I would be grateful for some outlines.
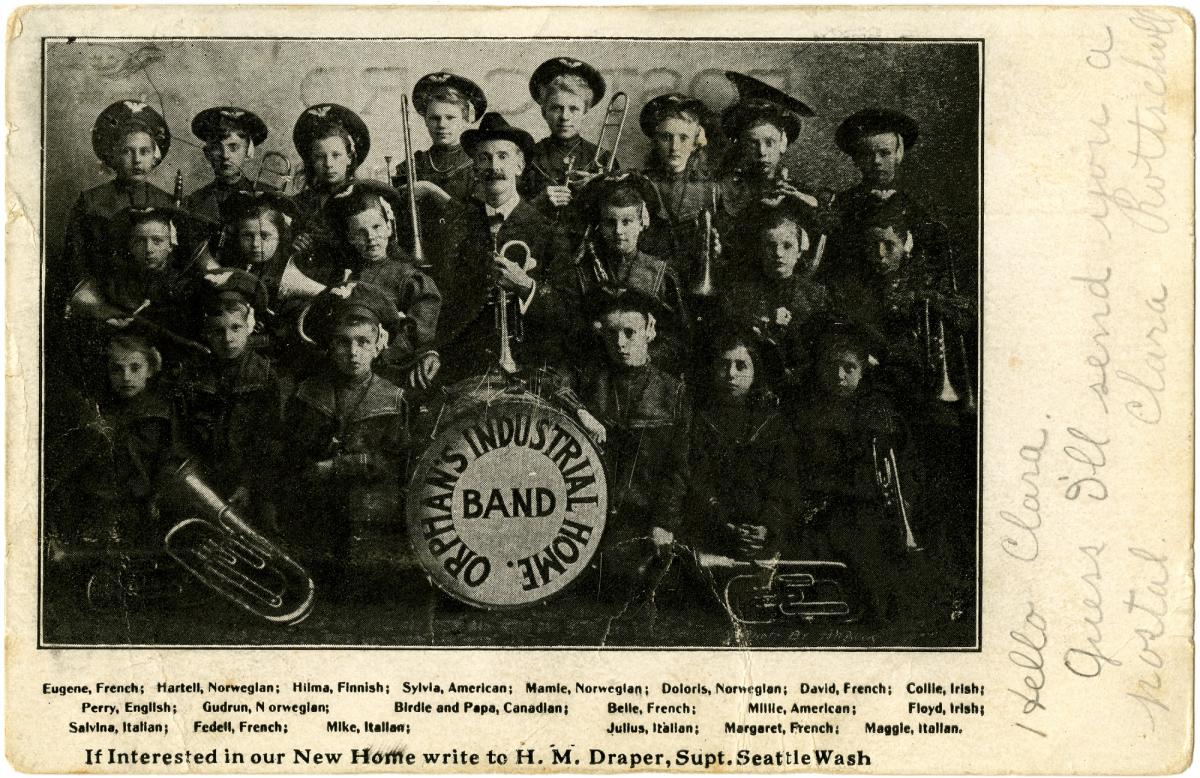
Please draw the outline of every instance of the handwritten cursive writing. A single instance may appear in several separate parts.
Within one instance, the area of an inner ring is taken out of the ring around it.
[[[1037,531],[1042,525],[1041,505],[1039,497],[1040,489],[1037,479],[1040,474],[1040,460],[1050,437],[1047,429],[1038,429],[1041,436],[1040,443],[1022,445],[1019,451],[1020,458],[1030,466],[1021,475],[1024,492],[1022,500],[1022,514],[1015,514],[1006,510],[1000,511],[1000,518],[1007,523],[1016,527],[1020,532],[1017,537],[1005,536],[1001,542],[1002,550],[1011,557],[1027,563],[1036,559],[1039,553],[1039,544]]]
[[[1135,610],[1149,616],[1150,627],[1138,627],[1134,631],[1141,644],[1137,659],[1150,668],[1147,675],[1140,676],[1136,684],[1136,691],[1126,692],[1128,696],[1138,703],[1148,718],[1151,731],[1156,727],[1155,710],[1170,712],[1170,708],[1159,696],[1163,689],[1164,659],[1152,645],[1165,634],[1163,618],[1167,613],[1167,587],[1170,577],[1166,564],[1167,557],[1154,554],[1143,549],[1131,547],[1127,550],[1134,557],[1152,565],[1154,575],[1144,587],[1148,595],[1139,599],[1139,590],[1131,589],[1127,600],[1123,601],[1129,613],[1133,614]]]
[[[1110,293],[1108,285],[1112,275],[1112,268],[1106,266],[1103,279],[1084,276],[1072,276],[1069,280],[1084,283],[1090,296],[1100,301],[1102,308],[1093,312],[1091,316],[1095,328],[1092,334],[1093,352],[1086,357],[1085,363],[1097,371],[1098,376],[1089,387],[1100,402],[1104,413],[1108,413],[1107,397],[1109,393],[1108,366],[1111,360],[1109,349],[1105,341],[1111,336],[1104,321],[1111,315],[1112,308],[1108,298]]]
[[[1124,407],[1129,415],[1140,422],[1151,425],[1158,424],[1162,417],[1162,408],[1159,396],[1165,389],[1166,355],[1160,336],[1167,334],[1168,329],[1165,317],[1168,291],[1165,285],[1160,285],[1161,293],[1146,300],[1145,304],[1156,316],[1155,324],[1146,332],[1144,339],[1150,343],[1144,353],[1144,363],[1153,375],[1148,382],[1137,376],[1122,370],[1117,370],[1115,374],[1118,379],[1140,389],[1140,397],[1125,402]]]
[[[1047,624],[1032,602],[1028,602],[1026,614],[1020,628],[1010,631],[1009,638],[1020,646],[1008,651],[1008,659],[1011,664],[1026,671],[1021,682],[1023,689],[1019,690],[1011,688],[1007,689],[1023,701],[1021,712],[1025,717],[1047,709],[1041,700],[1042,690],[1046,684],[1044,652],[1048,642],[1047,635]],[[1046,737],[1046,732],[1018,720],[1014,725],[1039,736]]]
[[[1078,676],[1092,678],[1100,675],[1105,666],[1120,666],[1123,662],[1107,655],[1101,645],[1103,638],[1101,626],[1104,622],[1103,597],[1099,584],[1102,577],[1100,565],[1100,555],[1105,549],[1105,543],[1098,546],[1080,546],[1079,550],[1089,559],[1092,568],[1080,577],[1092,594],[1081,600],[1087,612],[1083,619],[1088,626],[1086,641],[1091,648],[1070,648],[1064,653],[1063,663],[1071,672]]]
[[[1070,483],[1064,493],[1067,499],[1074,501],[1081,496],[1086,496],[1093,500],[1105,500],[1108,496],[1108,486],[1098,477],[1101,469],[1107,465],[1107,458],[1103,449],[1111,440],[1096,440],[1086,433],[1074,427],[1067,427],[1067,433],[1082,445],[1067,445],[1062,449],[1068,458],[1089,468],[1088,475],[1074,480]],[[1066,476],[1060,480],[1067,480]]]

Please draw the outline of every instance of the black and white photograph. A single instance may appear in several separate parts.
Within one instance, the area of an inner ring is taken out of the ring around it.
[[[42,43],[42,241],[39,503],[39,647],[543,648],[978,651],[981,646],[981,417],[984,46],[982,39],[688,38],[664,25],[636,38],[45,38]]]

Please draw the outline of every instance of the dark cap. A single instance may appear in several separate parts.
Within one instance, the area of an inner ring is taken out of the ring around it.
[[[604,298],[596,309],[595,317],[598,322],[608,315],[615,312],[634,312],[649,316],[661,317],[664,310],[662,303],[658,298],[635,288],[618,288]]]
[[[639,124],[644,134],[648,137],[652,137],[656,128],[667,115],[682,111],[695,114],[702,126],[708,116],[708,108],[701,100],[678,93],[671,93],[656,97],[645,104],[639,115]]]
[[[94,152],[101,160],[107,162],[117,141],[126,133],[132,131],[142,131],[148,134],[157,145],[163,158],[167,155],[171,140],[171,133],[163,117],[155,109],[143,102],[131,100],[124,100],[112,104],[103,110],[92,127],[92,144]]]
[[[637,192],[653,219],[660,219],[665,217],[665,208],[657,188],[652,181],[640,172],[630,171],[622,171],[605,174],[592,179],[579,194],[580,208],[590,222],[599,219],[599,209],[611,193],[624,188],[629,188]]]
[[[262,144],[268,136],[268,128],[261,118],[247,110],[229,106],[210,108],[200,112],[193,118],[191,126],[193,134],[206,143],[221,141],[227,132],[232,130],[240,133],[256,146]]]
[[[329,220],[338,234],[343,234],[346,219],[371,207],[376,207],[381,200],[386,202],[391,207],[393,218],[398,214],[402,214],[407,206],[400,192],[388,185],[381,182],[369,180],[356,180],[326,201],[325,208]]]
[[[379,324],[390,333],[395,334],[403,321],[404,317],[385,290],[373,284],[362,282],[349,282],[326,290],[315,298],[305,319],[305,328],[309,336],[318,344],[327,345],[332,337],[337,326],[349,321],[358,320]]]
[[[266,191],[238,190],[229,194],[218,206],[221,220],[224,224],[233,224],[248,216],[256,215],[265,209],[273,210],[281,214],[289,224],[295,223],[300,217],[300,211],[291,199],[279,193]]]
[[[851,115],[840,124],[835,133],[835,143],[845,154],[853,154],[854,146],[861,137],[884,133],[897,133],[903,140],[905,150],[909,150],[918,142],[918,123],[910,116],[898,111],[881,108],[868,108]]]
[[[592,105],[598,103],[606,93],[606,82],[597,70],[586,62],[566,57],[557,57],[544,62],[535,69],[530,79],[529,90],[535,101],[540,102],[542,88],[560,75],[574,75],[583,79],[593,92]]]
[[[462,76],[443,71],[425,75],[414,85],[412,96],[413,105],[420,114],[424,114],[432,96],[437,90],[447,87],[456,90],[466,97],[473,109],[473,121],[479,120],[486,112],[487,100],[484,91],[478,84]]]
[[[888,350],[886,341],[879,329],[869,322],[833,312],[811,322],[808,326],[813,334],[810,339],[810,353],[816,358],[832,345],[841,345],[882,362],[886,360]]]
[[[313,140],[331,128],[343,130],[352,140],[353,144],[354,169],[366,159],[370,150],[371,139],[369,131],[364,121],[353,111],[343,106],[332,103],[322,103],[308,108],[300,115],[293,129],[293,142],[302,159],[307,159]]]
[[[248,305],[261,314],[267,310],[268,304],[267,290],[262,281],[256,276],[246,271],[238,269],[223,269],[202,276],[204,281],[199,288],[201,306],[206,313],[212,312],[219,301],[231,297],[236,298]]]
[[[128,207],[114,216],[111,222],[112,234],[122,242],[127,241],[134,227],[150,221],[159,221],[173,225],[179,234],[181,243],[194,229],[198,234],[201,230],[201,220],[181,208],[170,206]]]
[[[728,138],[737,139],[743,131],[760,122],[767,122],[779,128],[791,144],[799,136],[803,117],[815,116],[814,112],[807,104],[760,80],[734,71],[727,71],[725,75],[735,86],[739,95],[738,101],[724,111],[722,115],[722,126]]]
[[[461,137],[461,142],[464,149],[470,156],[474,156],[474,150],[479,144],[491,140],[507,140],[517,145],[525,156],[526,160],[530,159],[533,153],[535,143],[531,135],[527,132],[518,128],[511,126],[501,114],[494,112],[489,112],[483,116],[478,128],[465,131]]]

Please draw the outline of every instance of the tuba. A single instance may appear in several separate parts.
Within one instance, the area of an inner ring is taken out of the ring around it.
[[[289,625],[299,623],[309,615],[314,604],[315,586],[307,571],[279,548],[253,529],[201,479],[199,469],[189,460],[180,465],[165,481],[164,492],[185,508],[197,514],[176,523],[165,536],[166,551],[190,573],[219,594],[257,616],[273,623]]]
[[[705,553],[697,553],[697,562],[707,575],[726,579],[724,585],[715,587],[725,609],[738,623],[751,625],[787,622],[813,622],[817,620],[850,621],[856,616],[850,596],[850,571],[844,563],[834,561],[765,559],[753,561],[742,561]]]

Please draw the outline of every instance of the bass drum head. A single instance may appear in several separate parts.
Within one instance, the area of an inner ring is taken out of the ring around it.
[[[563,590],[585,570],[598,548],[607,515],[607,484],[600,454],[581,427],[565,413],[529,394],[484,393],[463,398],[444,409],[431,443],[414,470],[407,501],[408,533],[416,555],[436,585],[459,600],[484,609],[517,608],[537,603]]]

